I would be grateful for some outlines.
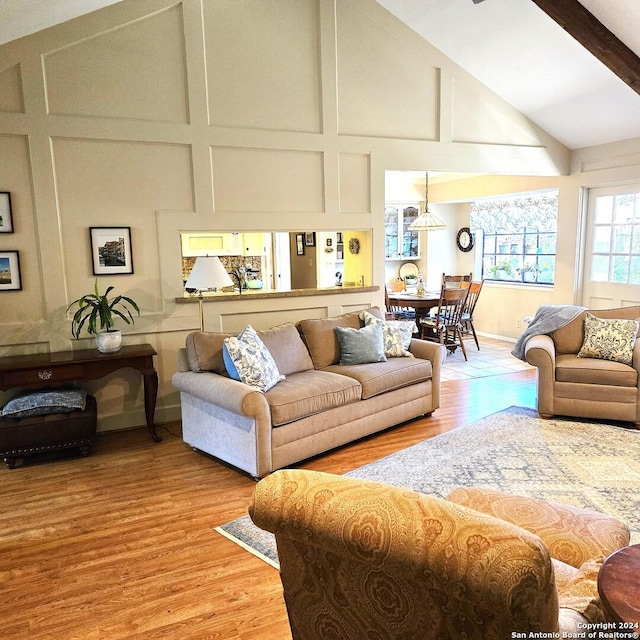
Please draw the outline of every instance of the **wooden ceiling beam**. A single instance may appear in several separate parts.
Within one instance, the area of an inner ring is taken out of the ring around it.
[[[532,0],[535,4],[557,23],[636,92],[640,94],[640,58],[630,49],[614,34],[594,17],[578,0]]]

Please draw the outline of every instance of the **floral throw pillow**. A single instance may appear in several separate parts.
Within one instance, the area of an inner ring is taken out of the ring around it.
[[[380,319],[366,311],[362,311],[360,317],[366,326],[375,325],[381,325],[382,327],[384,350],[386,357],[414,357],[408,350],[413,334],[417,332],[417,327],[413,320],[408,321],[396,320],[385,321]]]
[[[584,342],[577,356],[581,358],[594,358],[615,361],[632,366],[633,354],[633,348],[640,325],[640,319],[601,319],[587,312],[584,325]]]
[[[257,388],[264,392],[276,385],[285,376],[281,376],[275,361],[263,342],[252,327],[248,325],[239,335],[225,338],[223,342],[223,355],[225,366],[230,377]]]

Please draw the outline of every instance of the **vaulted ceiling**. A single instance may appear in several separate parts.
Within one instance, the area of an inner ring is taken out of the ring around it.
[[[636,56],[640,56],[640,2],[636,0],[579,0],[580,5],[603,26],[601,31],[575,14],[563,23],[563,16],[548,15],[571,7],[578,0],[375,0],[462,67],[565,145],[572,149],[640,137],[640,97],[637,84],[631,87],[640,77]],[[0,44],[114,3],[119,0],[0,0]],[[587,36],[582,45],[568,32],[577,29]],[[607,29],[627,47],[621,49],[606,37]],[[615,73],[606,65],[617,66]]]
[[[471,0],[376,0],[382,5],[466,70],[561,142],[572,149],[640,137],[640,95],[575,39],[539,7],[538,3],[557,7],[570,5],[573,0],[484,0],[476,4]],[[616,0],[610,3],[599,0],[580,0],[580,4],[629,48],[636,56],[640,55],[640,2],[636,0]],[[593,42],[591,47],[602,46],[603,42]]]

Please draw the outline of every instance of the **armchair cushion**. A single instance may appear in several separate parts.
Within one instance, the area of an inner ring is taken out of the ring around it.
[[[628,365],[632,365],[633,353],[633,347],[640,325],[640,321],[627,319],[610,319],[598,318],[587,311],[584,323],[584,340],[581,348],[577,355],[578,358],[596,358],[615,361]]]
[[[579,358],[572,354],[557,355],[556,362],[555,378],[557,382],[566,382],[582,384],[591,384],[621,387],[636,387],[638,383],[638,374],[635,369],[628,365],[608,360],[583,357]]]

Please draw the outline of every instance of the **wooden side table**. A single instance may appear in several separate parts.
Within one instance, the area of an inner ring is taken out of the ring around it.
[[[609,556],[604,562],[598,576],[598,591],[608,619],[612,622],[631,623],[640,624],[640,543],[620,549]],[[629,631],[640,631],[640,629],[634,628]]]
[[[6,357],[0,358],[0,390],[5,391],[15,387],[28,388],[55,386],[70,382],[96,380],[122,368],[133,368],[143,376],[144,388],[145,416],[150,435],[155,442],[159,442],[163,439],[156,433],[154,419],[158,385],[158,375],[153,364],[153,356],[158,354],[150,344],[124,346],[118,352],[102,353],[95,349]]]

